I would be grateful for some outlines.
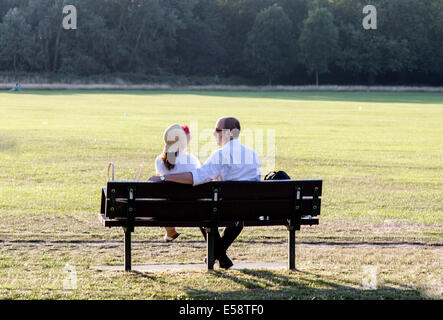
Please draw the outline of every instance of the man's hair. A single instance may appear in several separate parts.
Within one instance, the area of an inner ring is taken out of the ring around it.
[[[233,136],[234,138],[238,138],[241,128],[239,120],[234,117],[227,117],[223,118],[223,129],[228,129],[232,131],[233,132]]]

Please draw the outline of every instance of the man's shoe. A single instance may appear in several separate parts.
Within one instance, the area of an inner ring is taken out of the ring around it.
[[[221,259],[215,259],[215,263],[216,262],[218,261],[220,269],[221,268],[228,269],[233,266],[233,263],[231,259],[226,255]],[[205,256],[204,260],[204,263],[207,264],[207,258]]]
[[[219,260],[219,267],[227,270],[233,266],[233,263],[231,259],[225,254],[223,256],[219,257],[218,262]]]

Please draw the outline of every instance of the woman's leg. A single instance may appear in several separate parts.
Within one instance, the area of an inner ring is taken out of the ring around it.
[[[165,227],[165,229],[167,233],[168,236],[171,237],[175,236],[177,233],[175,227]]]
[[[179,233],[176,232],[175,227],[165,227],[166,233],[164,240],[167,242],[173,241],[175,239],[179,236]]]

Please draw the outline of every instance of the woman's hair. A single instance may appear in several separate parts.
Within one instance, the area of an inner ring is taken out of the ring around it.
[[[182,126],[178,124],[175,124],[168,127],[164,132],[163,138],[164,138],[165,145],[163,153],[161,157],[163,163],[168,170],[171,170],[175,167],[176,159],[180,151],[186,150],[188,144],[191,138],[189,128],[188,126]]]
[[[175,167],[175,160],[178,155],[178,151],[176,152],[163,152],[161,159],[166,168],[170,171],[171,170]],[[171,162],[174,162],[174,164],[169,161],[169,159],[173,160],[171,158],[175,159]]]

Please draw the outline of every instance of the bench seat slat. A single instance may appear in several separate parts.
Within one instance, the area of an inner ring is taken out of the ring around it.
[[[144,227],[152,226],[165,227],[169,226],[182,227],[210,227],[210,220],[198,220],[194,221],[190,220],[183,221],[177,220],[160,220],[149,218],[136,218],[134,221],[135,226]],[[273,220],[268,220],[264,221],[258,220],[248,220],[242,221],[242,225],[247,226],[284,226],[288,225],[288,221],[285,219],[277,219]],[[110,219],[106,218],[103,214],[100,214],[100,220],[105,227],[125,227],[127,219]],[[301,225],[318,225],[319,221],[317,218],[307,218],[301,220]],[[233,221],[219,221],[218,226],[222,227],[229,226],[233,226],[237,223]]]

